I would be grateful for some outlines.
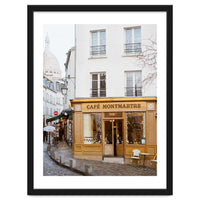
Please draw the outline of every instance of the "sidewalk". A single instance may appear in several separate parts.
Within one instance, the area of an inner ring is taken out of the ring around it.
[[[139,166],[139,167],[128,164],[109,163],[102,161],[95,161],[79,159],[73,159],[72,156],[72,150],[65,142],[61,142],[55,147],[51,147],[50,151],[49,152],[49,156],[58,164],[76,171],[80,173],[85,175],[98,176],[154,176],[158,175],[156,169],[152,168],[145,167]],[[76,164],[76,166],[72,168],[71,168],[70,161],[71,159],[75,160]],[[90,170],[90,174],[86,173],[86,168],[89,167],[91,171]]]

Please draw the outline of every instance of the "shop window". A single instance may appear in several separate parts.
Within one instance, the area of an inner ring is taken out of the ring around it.
[[[144,140],[145,136],[145,113],[128,113],[126,114],[127,124],[127,143],[130,144],[145,144]]]
[[[90,114],[84,114],[84,144],[100,144],[101,142],[101,113],[94,113]]]

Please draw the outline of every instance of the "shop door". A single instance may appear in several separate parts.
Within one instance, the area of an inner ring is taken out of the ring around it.
[[[123,156],[124,154],[124,150],[123,152],[124,148],[123,135],[123,120],[115,120],[114,124],[113,122],[114,128],[113,126],[114,130],[115,143],[114,150],[114,155],[117,156]]]
[[[112,123],[114,123],[110,120],[111,121],[105,121],[105,130],[104,145],[104,155],[107,156],[114,156],[114,145],[113,138],[114,140],[113,133],[113,127]]]
[[[123,132],[122,120],[110,120],[104,122],[105,127],[104,138],[104,156],[123,156]]]

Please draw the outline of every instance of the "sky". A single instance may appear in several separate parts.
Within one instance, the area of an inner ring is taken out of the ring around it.
[[[74,24],[45,24],[43,30],[43,52],[45,48],[45,38],[47,33],[50,41],[50,50],[56,57],[60,65],[60,69],[62,70],[62,78],[65,74],[64,63],[66,62],[66,58],[67,58],[66,54],[70,48],[74,46],[75,45],[75,41]]]

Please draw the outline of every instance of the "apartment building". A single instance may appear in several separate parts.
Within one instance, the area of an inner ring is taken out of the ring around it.
[[[141,152],[147,152],[151,155],[155,155],[157,151],[157,72],[156,25],[124,24],[89,24],[87,25],[81,24],[76,26],[76,40],[74,56],[73,74],[74,78],[74,98],[70,100],[71,107],[74,111],[73,116],[73,157],[78,158],[97,160],[104,160],[108,157],[121,158],[123,162],[130,163],[133,149],[137,149]],[[151,157],[147,155],[146,164],[149,164]]]

